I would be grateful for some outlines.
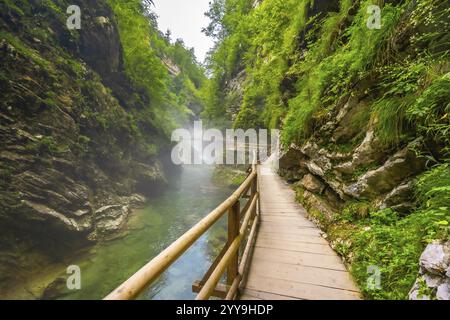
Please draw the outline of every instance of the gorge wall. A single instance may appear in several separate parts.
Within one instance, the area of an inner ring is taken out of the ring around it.
[[[148,25],[146,36],[160,40],[160,48],[151,47],[150,38],[142,43],[135,41],[135,46],[142,45],[141,52],[137,47],[136,54],[148,51],[154,64],[147,68],[149,80],[159,84],[158,95],[152,93],[133,72],[131,63],[126,61],[124,54],[128,49],[123,43],[117,15],[111,8],[115,1],[0,1],[0,136],[0,281],[4,284],[8,277],[13,279],[46,261],[62,258],[74,248],[115,236],[125,224],[132,208],[140,205],[167,181],[164,158],[171,144],[159,108],[169,110],[181,120],[183,113],[171,110],[172,99],[164,98],[168,106],[163,105],[161,97],[177,94],[176,90],[193,91],[185,83],[191,80],[185,74],[175,75],[169,73],[162,60],[170,60],[170,49],[181,51],[194,69],[193,55],[181,45],[172,46],[144,16],[140,1],[129,1],[126,7],[133,15],[128,18]],[[81,29],[70,30],[66,25],[68,6],[74,4],[81,8]],[[198,107],[199,101],[188,98],[181,102],[188,116],[188,106]],[[178,89],[172,89],[176,80]],[[140,73],[145,74],[146,69],[140,69]]]
[[[435,263],[440,265],[440,281],[422,280],[425,273],[423,266],[414,290],[408,295],[419,273],[419,258],[428,243],[434,243],[442,253],[448,251],[450,204],[449,130],[450,126],[449,111],[450,92],[448,31],[448,9],[441,1],[282,1],[270,0],[260,1],[215,1],[209,14],[213,18],[207,32],[218,40],[218,44],[210,59],[214,72],[210,93],[210,101],[205,110],[205,117],[214,122],[218,113],[226,114],[233,126],[243,128],[281,128],[283,147],[279,173],[296,188],[298,200],[308,209],[311,218],[322,227],[335,250],[342,255],[367,298],[404,298],[448,299],[450,284],[448,276],[449,255],[437,254]],[[367,281],[371,267],[376,268],[381,276],[381,288],[372,288]],[[375,27],[377,11],[380,24]]]

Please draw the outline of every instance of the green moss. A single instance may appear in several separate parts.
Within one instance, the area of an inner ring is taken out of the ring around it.
[[[239,170],[240,168],[233,166],[228,166],[222,165],[224,166],[216,166],[213,175],[213,181],[218,184],[223,185],[227,185],[234,188],[235,187],[241,185],[247,176],[244,170]]]
[[[44,69],[48,71],[53,71],[52,63],[47,60],[37,51],[33,49],[28,46],[17,36],[5,31],[0,30],[0,39],[5,39],[9,43],[23,56],[28,59],[29,59]]]
[[[418,287],[419,285],[418,296],[420,298],[426,298],[432,300],[437,300],[436,297],[436,288],[431,288],[426,284],[426,280],[422,277],[421,276],[418,280]]]
[[[11,10],[17,14],[24,17],[25,13],[15,2],[17,1],[9,0],[3,0],[5,6],[10,10]],[[22,0],[21,3],[22,4],[23,4]]]
[[[64,144],[60,143],[57,142],[54,138],[50,136],[46,136],[41,139],[40,140],[38,144],[38,149],[41,154],[50,154],[55,155],[69,152],[70,150],[68,146]]]
[[[49,0],[45,0],[43,3],[44,5],[54,11],[55,13],[60,14],[65,14],[61,8],[62,7],[60,7],[53,2],[55,1]]]
[[[372,170],[379,168],[382,164],[383,163],[377,162],[367,164],[358,166],[353,172],[349,173],[343,173],[342,176],[343,181],[347,182],[351,182],[356,180],[363,175],[369,171]]]
[[[237,186],[241,185],[245,180],[246,178],[246,174],[242,173],[240,174],[239,174],[233,177],[233,180],[232,178],[231,184]]]
[[[349,222],[359,220],[359,219],[368,217],[370,212],[374,210],[371,203],[366,201],[355,201],[353,202],[347,203],[345,207],[342,211],[341,216],[340,218],[344,221],[348,221]]]

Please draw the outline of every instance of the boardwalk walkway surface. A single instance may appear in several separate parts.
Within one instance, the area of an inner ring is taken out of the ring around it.
[[[258,167],[258,175],[261,200],[261,221],[253,252],[253,256],[244,290],[240,298],[244,300],[251,300],[260,299],[267,300],[306,299],[335,300],[360,299],[360,295],[358,290],[338,255],[331,249],[326,240],[321,237],[320,231],[314,223],[307,219],[305,210],[295,200],[294,191],[274,173],[268,164],[264,164]]]

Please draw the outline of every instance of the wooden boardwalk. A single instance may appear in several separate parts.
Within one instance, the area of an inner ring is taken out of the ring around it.
[[[253,300],[257,299],[268,300],[305,299],[335,300],[360,299],[360,295],[358,290],[338,255],[330,248],[326,240],[321,237],[320,231],[314,223],[307,219],[305,209],[295,201],[295,193],[278,175],[274,174],[269,165],[265,164],[258,167],[258,174],[260,197],[260,207],[261,221],[255,243],[247,280],[241,298],[243,300]]]
[[[360,299],[360,294],[340,259],[321,236],[320,231],[315,224],[308,220],[306,211],[295,201],[294,191],[273,172],[268,163],[259,166],[253,165],[246,179],[227,199],[109,294],[104,300],[128,300],[136,298],[166,270],[222,217],[228,216],[228,239],[222,250],[201,280],[193,282],[192,290],[198,293],[196,300],[206,300],[213,296],[228,300],[239,298],[243,300],[266,299],[274,300],[301,299],[333,300]],[[220,283],[226,274],[227,285]],[[246,198],[246,205],[242,208],[241,201]],[[238,251],[244,249],[240,260]]]

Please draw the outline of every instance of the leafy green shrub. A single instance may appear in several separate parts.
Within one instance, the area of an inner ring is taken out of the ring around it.
[[[418,196],[422,203],[425,208],[429,209],[437,209],[442,208],[442,210],[448,210],[450,213],[450,164],[444,164],[434,168],[430,171],[424,174],[417,184],[417,190]]]
[[[372,210],[372,205],[368,202],[360,201],[356,201],[358,202],[352,202],[348,203],[342,211],[339,218],[343,221],[349,222],[361,219],[362,218],[366,218]]]
[[[393,210],[389,208],[375,212],[370,213],[370,221],[372,224],[381,225],[392,225],[396,222],[398,221],[398,217],[397,213]]]
[[[352,231],[346,235],[351,243],[350,253],[354,256],[351,260],[351,269],[352,273],[358,281],[366,297],[378,299],[405,299],[416,278],[418,270],[418,260],[426,244],[437,239],[448,240],[450,236],[449,230],[450,212],[450,169],[448,163],[435,168],[421,176],[417,183],[417,197],[419,208],[406,217],[400,218],[391,208],[371,213],[369,217],[357,222],[358,227],[357,231],[352,227],[339,226],[343,231],[347,228]],[[382,280],[380,290],[371,290],[366,285],[367,275],[367,268],[370,264],[380,267]]]
[[[443,144],[444,148],[443,153],[448,157],[450,157],[450,119],[449,115],[450,111],[450,73],[447,74],[434,80],[431,84],[418,98],[415,103],[411,104],[406,111],[406,115],[411,121],[416,123],[419,131],[424,135],[433,139]]]
[[[403,135],[406,131],[407,125],[405,117],[407,107],[405,101],[399,98],[391,98],[389,99],[379,99],[374,105],[372,111],[372,117],[376,125],[375,127],[376,131],[375,131],[381,142],[386,145],[391,145],[398,144],[402,141]]]
[[[174,128],[185,121],[191,113],[188,106],[193,100],[201,106],[203,105],[203,97],[199,91],[206,81],[203,69],[197,64],[193,51],[186,48],[182,40],[178,40],[173,44],[158,31],[155,14],[143,7],[141,0],[108,0],[117,18],[121,40],[124,52],[125,70],[135,86],[142,89],[150,99],[143,98],[139,94],[133,97],[136,102],[141,105],[141,109],[136,112],[135,117],[158,129],[168,137]],[[180,75],[173,77],[169,75],[167,63],[176,65],[180,70]]]

